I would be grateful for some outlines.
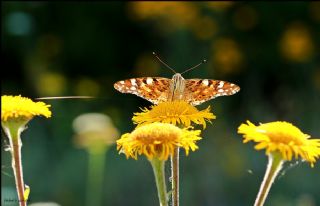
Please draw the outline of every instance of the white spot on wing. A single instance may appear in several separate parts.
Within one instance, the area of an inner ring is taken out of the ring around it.
[[[130,79],[132,85],[138,85],[136,83],[136,79]]]
[[[218,86],[218,88],[222,88],[224,86],[224,82],[221,81]]]
[[[232,90],[232,94],[234,94],[238,92],[238,90]]]
[[[136,90],[136,89],[133,85],[132,87],[131,85],[130,90]]]
[[[148,77],[146,81],[148,85],[149,83],[149,85],[152,84],[153,80],[153,79]]]
[[[210,85],[209,84],[209,81],[207,79],[203,79],[205,80],[202,80],[202,83],[206,86]]]
[[[118,82],[121,84],[122,84],[126,83],[123,81]]]
[[[223,89],[219,89],[218,91],[219,93],[223,93],[225,91]]]

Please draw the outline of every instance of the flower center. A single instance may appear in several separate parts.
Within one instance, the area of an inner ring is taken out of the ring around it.
[[[291,145],[289,144],[299,145],[303,145],[303,141],[304,142],[301,138],[302,137],[292,136],[294,135],[289,135],[285,132],[280,132],[276,133],[267,133],[267,134],[270,138],[272,142],[281,143]]]
[[[162,143],[176,141],[179,137],[181,134],[181,130],[173,125],[156,123],[150,127],[150,125],[146,126],[148,127],[142,126],[140,127],[135,130],[132,134],[132,138],[139,141],[143,142],[145,144],[160,144]]]

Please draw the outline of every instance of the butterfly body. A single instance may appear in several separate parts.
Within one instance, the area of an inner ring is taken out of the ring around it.
[[[183,100],[184,99],[185,81],[185,80],[180,73],[176,73],[172,78],[170,82],[170,88],[168,94],[167,101]]]
[[[114,84],[114,88],[119,91],[123,93],[129,93],[134,94],[147,100],[155,104],[162,102],[171,101],[182,100],[187,102],[193,105],[198,105],[204,102],[219,96],[232,95],[239,91],[240,87],[232,83],[227,82],[219,80],[201,79],[184,79],[180,73],[176,73],[171,79],[159,77],[147,77],[135,78],[119,81]]]

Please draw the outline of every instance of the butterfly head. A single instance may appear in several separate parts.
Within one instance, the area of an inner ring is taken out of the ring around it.
[[[180,73],[175,73],[177,74],[173,75],[172,79],[171,90],[174,94],[178,94],[176,95],[182,94],[183,91],[185,86],[184,83],[185,85],[185,81],[184,79]]]
[[[184,79],[180,73],[177,73],[173,75],[172,80],[175,85],[178,84],[180,83],[178,82],[183,82]]]

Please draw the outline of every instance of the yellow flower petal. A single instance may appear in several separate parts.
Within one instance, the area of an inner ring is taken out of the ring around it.
[[[19,96],[9,96],[5,95],[1,97],[1,121],[5,122],[10,120],[13,119],[26,119],[31,120],[34,116],[38,115],[42,115],[48,118],[51,117],[51,111],[47,108],[51,107],[42,102],[33,102],[31,99]]]
[[[200,130],[195,130],[181,129],[171,124],[163,123],[153,123],[144,125],[137,128],[131,133],[124,134],[117,142],[117,149],[121,152],[125,153],[126,157],[131,157],[137,159],[137,155],[145,155],[149,159],[157,158],[161,160],[167,160],[170,155],[172,155],[176,146],[182,147],[186,151],[186,155],[188,155],[190,150],[195,151],[199,147],[194,143],[202,138],[198,135],[200,135]]]
[[[210,112],[210,105],[207,109],[200,111],[198,109],[184,101],[175,101],[173,102],[164,102],[157,105],[151,107],[151,110],[146,109],[148,108],[142,109],[142,113],[135,113],[132,119],[135,124],[142,125],[150,123],[157,122],[168,123],[176,125],[178,124],[182,124],[186,127],[190,126],[192,122],[196,124],[203,125],[204,129],[206,126],[206,122],[216,118],[214,114]]]
[[[320,139],[310,139],[310,136],[301,132],[298,128],[287,122],[282,122],[280,121],[267,123],[256,126],[249,121],[247,121],[247,124],[241,124],[238,129],[238,133],[243,134],[243,142],[246,143],[250,141],[253,141],[257,143],[255,147],[256,150],[266,149],[266,153],[268,154],[272,152],[279,152],[284,160],[292,160],[293,157],[296,158],[300,157],[310,163],[312,168],[316,161],[320,156]]]

